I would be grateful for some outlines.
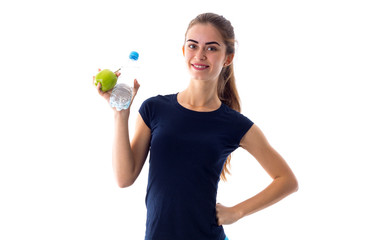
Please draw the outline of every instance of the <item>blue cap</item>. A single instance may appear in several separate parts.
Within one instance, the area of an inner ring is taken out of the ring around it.
[[[139,57],[139,53],[135,51],[132,51],[129,56],[129,59],[136,61],[137,61]]]

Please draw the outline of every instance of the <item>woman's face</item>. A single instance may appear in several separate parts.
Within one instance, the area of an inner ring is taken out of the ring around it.
[[[230,64],[233,57],[232,55],[226,56],[226,46],[221,35],[217,29],[210,24],[196,24],[188,30],[183,51],[188,69],[192,79],[199,80],[217,80],[220,73],[225,64]]]

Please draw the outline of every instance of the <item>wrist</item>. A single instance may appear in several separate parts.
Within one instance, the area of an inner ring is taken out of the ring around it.
[[[128,121],[130,113],[129,109],[118,111],[115,109],[113,109],[114,113],[114,119],[117,120],[124,120]]]
[[[238,220],[244,217],[245,216],[244,213],[243,208],[242,210],[241,205],[236,205],[232,207],[238,219]]]

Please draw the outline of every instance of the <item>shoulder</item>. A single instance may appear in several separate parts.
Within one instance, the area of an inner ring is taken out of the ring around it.
[[[225,105],[224,108],[224,113],[225,115],[223,117],[227,123],[228,127],[228,131],[233,135],[237,143],[240,143],[241,139],[254,124],[250,119],[241,113],[237,111],[232,109],[229,107]]]
[[[159,95],[151,97],[150,97],[143,102],[140,108],[140,112],[144,112],[145,111],[149,113],[154,112],[166,111],[167,110],[172,109],[172,106],[174,106],[174,97],[176,97],[176,94],[170,94],[168,95]]]
[[[158,95],[150,97],[143,102],[141,106],[141,108],[152,108],[164,106],[168,105],[172,103],[173,103],[173,99],[175,95],[176,94],[171,94],[167,95]]]
[[[170,94],[168,95],[158,95],[150,97],[143,102],[143,104],[153,104],[166,103],[171,102],[176,94]]]
[[[236,121],[241,121],[249,123],[252,123],[252,121],[247,117],[243,114],[231,108],[225,104],[224,105],[224,112],[227,116],[228,114],[228,119],[232,119]]]
[[[143,119],[146,124],[151,128],[155,119],[157,119],[166,112],[170,112],[170,111],[173,101],[174,94],[169,94],[171,95],[159,95],[151,97],[150,97],[144,101],[140,107],[139,112]]]

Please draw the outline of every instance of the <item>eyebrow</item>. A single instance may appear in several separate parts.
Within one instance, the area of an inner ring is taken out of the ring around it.
[[[214,41],[210,42],[206,42],[205,45],[209,45],[214,44],[221,46],[218,42]],[[196,43],[196,44],[200,43],[197,41],[192,39],[188,39],[187,42],[190,42],[188,41]]]

